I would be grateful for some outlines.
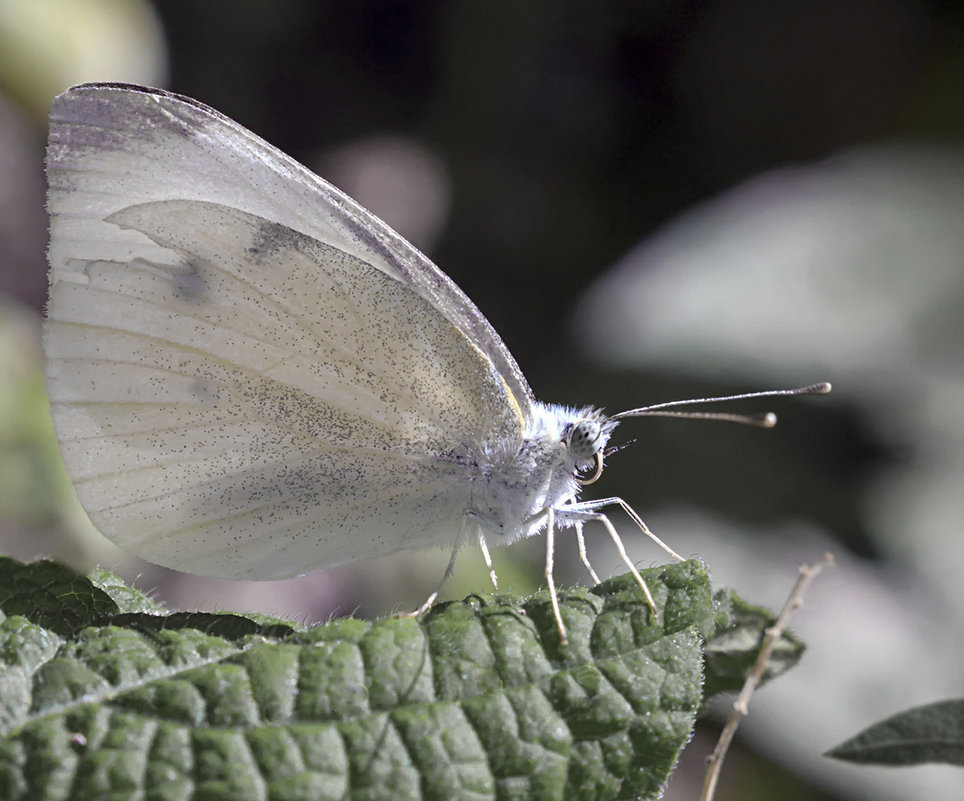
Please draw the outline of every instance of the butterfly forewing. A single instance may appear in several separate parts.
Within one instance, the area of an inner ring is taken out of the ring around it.
[[[194,100],[160,90],[120,84],[90,84],[72,88],[53,101],[47,162],[53,234],[49,255],[52,271],[57,271],[74,259],[125,261],[132,252],[147,258],[151,246],[135,231],[121,232],[103,220],[123,208],[153,201],[177,199],[215,202],[275,221],[354,256],[410,287],[435,307],[490,359],[514,396],[525,419],[529,418],[533,395],[515,360],[479,310],[444,273],[386,224],[288,156],[218,112]],[[152,258],[168,258],[156,252]]]

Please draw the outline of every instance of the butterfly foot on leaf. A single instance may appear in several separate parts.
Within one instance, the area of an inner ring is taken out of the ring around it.
[[[405,612],[400,612],[396,613],[396,616],[402,618],[417,618],[421,616],[431,608],[437,600],[440,591],[435,591],[418,607],[413,610]]]

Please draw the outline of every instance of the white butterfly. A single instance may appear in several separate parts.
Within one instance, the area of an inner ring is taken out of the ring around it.
[[[447,578],[461,543],[478,540],[495,583],[486,541],[504,544],[547,530],[546,575],[561,637],[566,640],[552,577],[554,527],[575,527],[582,559],[598,582],[585,554],[582,525],[593,520],[603,523],[652,606],[653,599],[602,509],[620,505],[644,532],[677,558],[621,499],[578,500],[581,487],[599,477],[610,435],[621,418],[650,414],[691,415],[650,407],[608,416],[593,408],[574,409],[539,403],[503,342],[472,302],[425,256],[350,198],[244,128],[197,101],[155,89],[119,84],[91,84],[71,88],[52,103],[47,161],[51,226],[46,385],[61,452],[79,498],[95,526],[118,545],[154,563],[201,575],[241,579],[276,579],[410,548],[453,545]],[[772,425],[772,419],[695,414]],[[827,391],[821,386],[754,395]]]

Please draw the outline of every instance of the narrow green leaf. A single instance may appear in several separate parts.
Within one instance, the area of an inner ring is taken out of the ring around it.
[[[934,703],[905,710],[871,726],[827,752],[826,755],[837,759],[860,763],[900,766],[933,763],[964,765],[964,700],[956,699]]]
[[[562,647],[546,592],[527,598],[478,595],[436,607],[420,619],[388,618],[374,622],[346,619],[312,627],[235,615],[151,614],[151,605],[106,574],[83,578],[46,565],[19,565],[7,559],[3,568],[18,591],[0,595],[0,798],[16,801],[89,798],[202,799],[348,799],[583,800],[657,798],[693,726],[701,700],[701,639],[712,631],[715,615],[703,566],[693,561],[644,571],[661,616],[654,618],[631,575],[559,593],[571,643]],[[64,607],[69,599],[83,612],[57,624],[49,610]],[[45,599],[39,611],[31,611],[30,597]]]

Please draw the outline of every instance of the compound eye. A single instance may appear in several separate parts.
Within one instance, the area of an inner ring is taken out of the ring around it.
[[[574,425],[570,434],[568,446],[571,454],[578,460],[590,459],[598,452],[601,446],[602,428],[597,421],[586,419],[579,421]]]

